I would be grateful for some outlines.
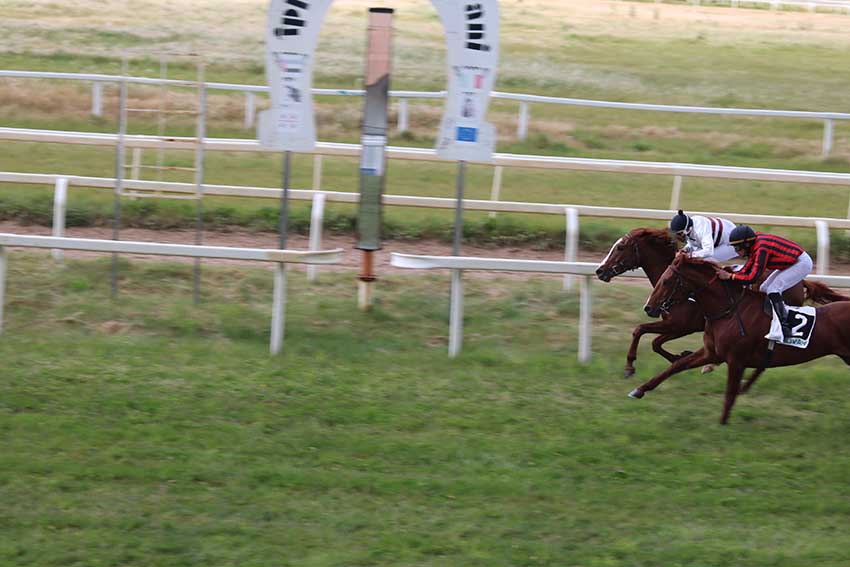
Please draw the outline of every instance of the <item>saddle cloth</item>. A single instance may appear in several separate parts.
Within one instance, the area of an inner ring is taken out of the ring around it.
[[[782,335],[781,326],[777,315],[773,311],[770,330],[764,338],[775,341],[780,344],[791,346],[804,349],[807,347],[816,322],[816,312],[815,308],[810,306],[800,307],[794,307],[788,306],[788,321],[792,331],[791,336],[784,340]]]

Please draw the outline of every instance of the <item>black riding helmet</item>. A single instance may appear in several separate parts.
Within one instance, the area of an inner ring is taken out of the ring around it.
[[[752,228],[747,225],[738,225],[730,232],[730,245],[737,249],[738,248],[744,248],[749,249],[756,237],[756,235]]]
[[[678,213],[671,219],[670,226],[670,231],[677,234],[683,234],[689,230],[693,225],[692,219],[687,215],[683,213],[683,210],[678,210]]]

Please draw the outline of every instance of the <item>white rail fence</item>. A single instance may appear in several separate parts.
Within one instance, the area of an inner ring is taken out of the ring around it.
[[[786,7],[790,7],[794,9],[804,9],[810,12],[815,12],[819,9],[833,11],[842,11],[850,14],[850,2],[839,0],[685,0],[678,2],[668,2],[676,4],[688,3],[695,6],[729,6],[735,8],[743,8],[755,6],[767,6],[773,10],[780,10]],[[654,0],[654,3],[659,4],[667,3],[663,0]]]
[[[838,173],[673,163],[503,154],[495,154],[493,161],[495,168],[490,200],[464,200],[464,209],[471,210],[536,213],[567,215],[567,261],[575,260],[574,245],[570,240],[572,233],[577,238],[578,215],[614,218],[668,220],[678,207],[683,177],[769,181],[850,186],[850,174]],[[674,185],[669,209],[640,209],[564,204],[528,203],[497,201],[501,186],[501,171],[502,167],[522,167],[620,173],[631,173],[674,176]],[[721,215],[734,222],[777,226],[816,227],[818,239],[818,273],[827,273],[829,252],[829,228],[850,230],[850,220],[830,217],[811,217],[758,215],[711,211],[702,214]],[[114,146],[119,138],[115,134],[0,128],[0,139],[35,142],[49,142]],[[314,152],[313,192],[293,190],[290,195],[295,199],[313,199],[321,189],[322,155],[359,157],[361,147],[356,144],[326,143],[319,142]],[[0,172],[0,181],[24,183],[53,184],[63,178],[76,185],[114,189],[115,179],[77,176]],[[196,142],[192,139],[133,135],[125,137],[124,144],[136,151],[145,148],[161,148],[164,143],[171,149],[193,149]],[[208,195],[279,198],[280,189],[229,186],[204,184],[204,193]],[[445,208],[452,208],[456,205],[453,199],[392,195],[384,195],[384,203],[388,205]],[[205,150],[262,152],[266,150],[255,140],[208,138],[203,141]],[[141,191],[165,191],[177,193],[195,193],[195,185],[135,180],[124,180],[126,188]],[[392,159],[440,161],[433,149],[389,146],[386,155]],[[324,193],[329,201],[356,203],[359,197],[356,193],[329,191]],[[573,209],[576,215],[574,224],[569,219]]]
[[[579,218],[581,214],[594,217],[643,219],[667,221],[676,211],[655,209],[635,209],[581,205],[464,199],[463,204],[465,210],[563,215],[565,219],[565,261],[574,262],[577,256],[579,233]],[[816,273],[825,275],[829,272],[830,227],[850,229],[850,220],[841,219],[707,212],[692,213],[715,216],[721,215],[736,223],[815,228],[817,238]],[[6,172],[0,172],[0,182],[54,185],[54,213],[53,236],[64,237],[65,213],[68,186],[72,185],[82,187],[114,189],[115,179],[104,178]],[[359,193],[331,191],[290,189],[289,195],[292,200],[312,201],[309,245],[311,250],[318,250],[321,246],[324,205],[325,201],[354,204],[359,202]],[[281,189],[256,187],[205,185],[205,194],[209,196],[254,197],[280,200]],[[457,200],[449,198],[408,196],[384,194],[383,205],[451,209],[455,208]],[[193,192],[194,184],[125,180],[125,188],[137,191]],[[312,282],[316,277],[316,266],[309,266],[307,275]],[[565,289],[572,288],[572,276],[565,276]]]
[[[333,264],[339,263],[344,250],[308,251],[240,248],[141,242],[49,237],[0,233],[0,334],[3,329],[3,316],[8,258],[6,247],[17,247],[133,254],[174,256],[270,262],[275,263],[272,318],[271,327],[270,352],[274,355],[280,352],[283,346],[285,320],[286,292],[286,265],[290,263],[298,263],[310,265]]]
[[[521,140],[527,137],[531,103],[566,105],[616,109],[684,113],[690,113],[823,120],[822,155],[825,159],[831,154],[834,143],[834,120],[850,120],[850,113],[734,108],[727,108],[614,102],[493,91],[492,98],[519,102],[516,137]],[[0,70],[0,77],[46,79],[82,80],[92,82],[92,97],[91,114],[102,117],[103,107],[103,88],[105,84],[125,82],[139,84],[181,86],[197,86],[195,82],[143,77],[123,77],[114,75],[4,70]],[[206,89],[244,92],[245,98],[243,125],[247,128],[253,127],[256,115],[256,93],[268,94],[268,86],[209,82],[204,84]],[[390,91],[390,97],[398,99],[398,131],[408,130],[408,99],[431,99],[444,98],[445,91],[432,92],[418,91]],[[363,96],[364,91],[355,89],[316,89],[312,93],[319,95],[342,96]]]
[[[530,272],[544,274],[563,274],[577,276],[581,279],[578,349],[578,359],[580,363],[590,363],[592,352],[592,284],[598,264],[582,262],[561,262],[452,256],[429,256],[392,253],[391,258],[392,265],[397,267],[423,270],[436,269],[447,269],[451,271],[450,311],[448,355],[453,358],[460,353],[463,340],[463,315],[464,311],[463,274],[464,270],[474,270],[494,272]],[[850,287],[850,276],[809,276],[808,280],[819,281],[833,287],[844,288]],[[619,277],[646,277],[642,270],[636,270]]]

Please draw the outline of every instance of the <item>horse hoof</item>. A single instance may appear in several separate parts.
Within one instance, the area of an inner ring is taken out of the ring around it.
[[[716,365],[712,364],[707,364],[702,367],[701,372],[702,374],[706,374],[710,373],[714,371],[716,367]]]
[[[644,392],[643,392],[638,389],[634,389],[627,395],[630,397],[635,399],[639,399],[644,397]]]
[[[635,369],[631,368],[626,368],[624,371],[624,375],[623,377],[627,379],[632,377],[635,373]]]

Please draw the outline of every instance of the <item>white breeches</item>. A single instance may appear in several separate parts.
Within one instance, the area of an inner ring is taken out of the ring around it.
[[[773,271],[763,283],[760,287],[760,291],[767,293],[781,293],[797,284],[811,273],[813,265],[811,257],[804,251],[798,259],[796,263],[786,269]]]
[[[727,261],[738,256],[738,254],[732,246],[728,245],[721,245],[714,248],[713,254],[704,258],[704,260],[711,261],[717,263],[719,263]]]

